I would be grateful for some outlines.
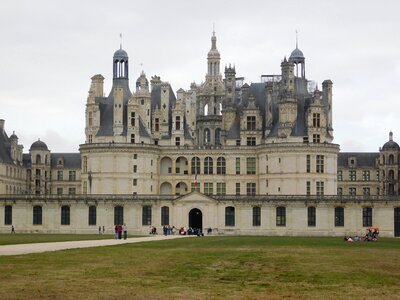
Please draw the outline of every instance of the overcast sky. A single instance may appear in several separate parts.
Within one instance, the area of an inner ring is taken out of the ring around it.
[[[320,88],[324,79],[333,80],[333,116],[334,142],[340,144],[341,151],[376,152],[388,139],[389,130],[393,131],[395,140],[400,143],[400,33],[400,1],[261,1],[169,0],[133,1],[70,0],[66,1],[42,0],[1,0],[0,5],[0,119],[5,119],[5,127],[9,136],[14,130],[27,153],[33,142],[39,138],[54,152],[77,152],[80,144],[84,142],[84,129],[85,105],[91,77],[101,73],[105,78],[105,94],[110,92],[112,80],[112,57],[120,42],[119,33],[123,34],[122,46],[128,53],[131,91],[142,68],[149,78],[156,74],[164,81],[170,82],[175,92],[180,88],[189,89],[191,82],[199,83],[205,79],[207,54],[211,45],[210,39],[214,22],[217,39],[217,47],[221,54],[221,65],[235,63],[237,76],[243,76],[248,84],[259,81],[262,74],[280,74],[280,61],[295,48],[295,31],[299,31],[299,46],[306,58],[306,77],[317,82]]]

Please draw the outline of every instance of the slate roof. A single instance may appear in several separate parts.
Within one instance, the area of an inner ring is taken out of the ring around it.
[[[13,162],[10,155],[10,141],[5,131],[1,132],[0,130],[0,162],[6,163],[13,164]]]
[[[51,167],[56,167],[59,159],[63,157],[64,164],[64,168],[75,169],[80,169],[81,167],[81,157],[80,153],[51,153]]]
[[[376,167],[375,163],[377,158],[379,158],[379,153],[377,152],[342,152],[338,154],[338,167],[347,168],[349,167],[348,162],[350,157],[355,157],[356,159],[356,167]]]

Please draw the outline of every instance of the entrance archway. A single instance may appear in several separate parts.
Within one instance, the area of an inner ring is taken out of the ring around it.
[[[198,229],[202,231],[202,214],[201,210],[195,208],[189,211],[189,227],[191,227],[193,229]]]

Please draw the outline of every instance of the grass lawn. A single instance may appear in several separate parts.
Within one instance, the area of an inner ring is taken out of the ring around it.
[[[400,299],[400,239],[382,239],[374,243],[344,243],[341,238],[258,237],[195,237],[192,238],[103,247],[70,250],[29,255],[0,257],[0,299],[133,299],[269,299],[273,298],[320,299]]]
[[[90,240],[107,239],[112,239],[114,235],[106,234],[47,234],[35,234],[37,233],[29,234],[22,234],[16,233],[18,234],[0,234],[0,245],[22,244],[31,243],[55,242],[68,241]]]

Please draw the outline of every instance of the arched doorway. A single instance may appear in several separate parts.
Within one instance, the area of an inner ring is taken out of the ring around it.
[[[198,230],[202,231],[202,214],[201,210],[195,208],[189,211],[189,227],[191,227],[193,229],[200,229]]]

